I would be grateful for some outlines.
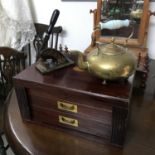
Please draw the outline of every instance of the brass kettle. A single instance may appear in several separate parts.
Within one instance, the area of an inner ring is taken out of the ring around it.
[[[86,60],[84,60],[83,55],[82,53],[79,53],[78,60],[78,65],[80,69],[85,69],[87,70],[94,75],[105,80],[111,80],[126,79],[133,74],[136,68],[136,57],[128,50],[129,49],[119,45],[116,45],[113,41],[112,43],[106,44],[100,44],[94,49],[89,53],[86,56]]]

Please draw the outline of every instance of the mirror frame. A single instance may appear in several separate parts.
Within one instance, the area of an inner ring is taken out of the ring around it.
[[[147,32],[149,21],[149,0],[144,0],[143,11],[143,13],[140,24],[139,33],[137,39],[132,39],[132,38],[128,40],[127,45],[132,46],[145,46],[146,42]],[[107,43],[111,42],[112,38],[113,37],[107,37],[105,36],[104,38],[103,34],[101,37],[101,30],[98,30],[94,31],[94,37],[96,42]],[[95,23],[94,27],[96,27],[100,21],[101,19],[101,14],[102,0],[97,0],[97,6],[96,15],[96,19],[94,25]],[[128,38],[122,37],[117,37],[116,35],[115,43],[120,44],[125,44],[125,40]]]

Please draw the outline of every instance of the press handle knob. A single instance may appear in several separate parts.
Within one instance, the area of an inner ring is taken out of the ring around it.
[[[60,13],[60,11],[56,9],[53,11],[53,13],[50,20],[50,24],[48,30],[48,34],[51,34],[52,31],[54,26],[56,23]]]

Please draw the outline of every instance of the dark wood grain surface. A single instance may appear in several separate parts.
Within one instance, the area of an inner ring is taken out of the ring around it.
[[[107,85],[102,84],[103,80],[98,78],[91,75],[87,72],[85,71],[81,71],[76,67],[69,67],[59,70],[55,71],[50,74],[42,76],[36,69],[33,68],[36,66],[31,66],[14,77],[14,84],[17,86],[22,84],[22,86],[28,88],[32,88],[32,86],[37,89],[47,89],[51,87],[55,88],[54,95],[57,94],[58,88],[65,89],[64,93],[66,92],[66,90],[70,92],[70,96],[72,96],[71,92],[80,93],[85,94],[89,96],[96,96],[96,95],[101,98],[108,99],[110,98],[111,100],[113,99],[116,103],[116,99],[117,100],[123,101],[123,103],[127,101],[127,104],[130,97],[130,92],[132,85],[133,78],[131,78],[131,82],[126,82],[122,81],[116,82],[112,82]],[[112,90],[118,90],[116,91],[110,91]],[[66,96],[67,94],[63,94]]]
[[[150,65],[150,70],[146,88],[144,94],[139,90],[134,89],[134,94],[132,98],[132,106],[130,112],[131,113],[130,122],[128,126],[128,130],[126,140],[123,148],[118,148],[114,146],[101,143],[68,133],[62,132],[58,130],[50,128],[46,128],[38,125],[25,122],[22,121],[19,110],[16,96],[14,91],[8,100],[7,107],[5,113],[5,119],[4,123],[6,136],[12,148],[17,155],[30,155],[28,154],[35,155],[132,155],[138,155],[136,154],[145,155],[155,155],[155,94],[155,72],[154,68],[155,66],[155,62],[151,60]]]

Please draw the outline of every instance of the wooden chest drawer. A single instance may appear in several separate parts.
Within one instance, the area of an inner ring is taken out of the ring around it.
[[[50,110],[44,109],[44,110],[34,106],[32,106],[32,120],[35,121],[45,124],[49,125],[53,125],[57,127],[62,127],[75,130],[82,132],[87,133],[101,137],[105,138],[106,139],[110,139],[111,134],[111,130],[112,130],[110,125],[105,124],[101,121],[93,120],[86,118],[78,116],[73,115],[66,113],[54,110]]]
[[[102,108],[94,107],[89,105],[81,104],[81,99],[82,101],[84,97],[82,95],[79,101],[80,102],[74,102],[74,98],[72,101],[72,102],[67,100],[67,98],[62,95],[62,94],[58,96],[54,95],[50,92],[51,93],[45,92],[41,93],[41,92],[35,89],[29,89],[28,91],[28,95],[29,101],[33,107],[34,106],[37,107],[41,109],[54,110],[58,110],[61,112],[65,112],[73,115],[74,116],[80,116],[87,119],[91,118],[92,120],[96,120],[100,121],[105,124],[110,125],[112,124],[112,109],[111,107],[103,106],[102,104]],[[93,102],[92,100],[91,102]]]
[[[14,83],[18,100],[19,106],[23,120],[30,121],[34,123],[38,123],[46,126],[63,128],[66,131],[72,131],[77,132],[87,137],[92,136],[97,138],[94,139],[98,139],[102,138],[108,140],[108,142],[118,145],[123,145],[124,142],[127,124],[129,107],[130,103],[130,98],[132,90],[132,83],[127,82],[118,84],[116,83],[110,83],[106,85],[103,85],[101,80],[89,75],[87,72],[79,72],[75,71],[72,67],[61,70],[55,71],[48,75],[42,75],[36,70],[34,66],[31,66],[21,73],[14,77]]]

